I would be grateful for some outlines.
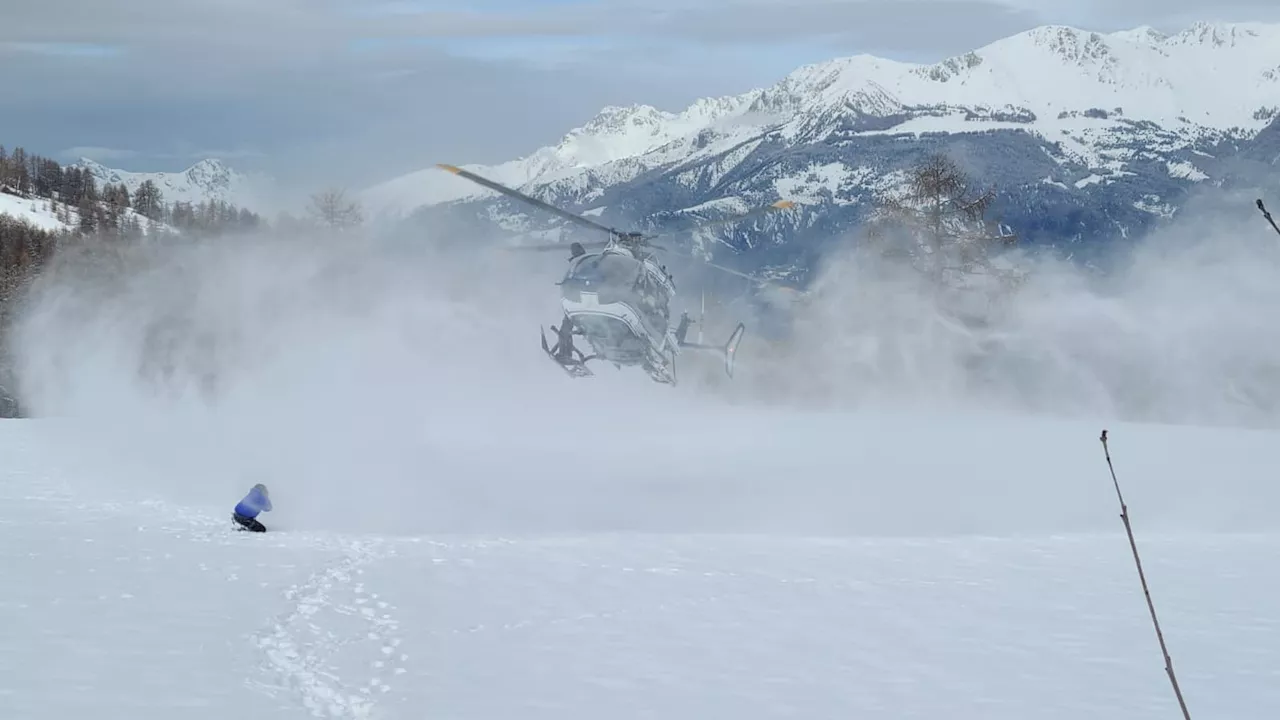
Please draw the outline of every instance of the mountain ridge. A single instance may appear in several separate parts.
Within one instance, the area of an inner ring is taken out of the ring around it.
[[[145,180],[150,180],[162,191],[165,202],[188,202],[194,205],[202,202],[221,201],[262,213],[275,208],[273,182],[264,176],[242,173],[217,158],[203,158],[180,172],[146,171],[130,171],[112,168],[86,157],[82,157],[69,166],[87,170],[101,184],[123,184],[132,195]]]
[[[658,167],[672,168],[748,143],[773,131],[791,143],[820,142],[840,131],[866,135],[876,133],[948,133],[1024,129],[1061,142],[1091,169],[1110,167],[1093,136],[1116,126],[1155,123],[1164,133],[1163,142],[1187,146],[1197,141],[1223,142],[1249,139],[1280,113],[1280,60],[1266,51],[1280,41],[1280,23],[1197,23],[1178,33],[1166,36],[1147,26],[1111,33],[1098,33],[1062,25],[1039,26],[933,64],[904,63],[863,54],[801,66],[773,85],[730,96],[701,98],[679,112],[661,111],[649,105],[608,106],[581,127],[568,131],[557,145],[540,148],[525,157],[492,166],[462,165],[516,187],[617,185]],[[430,168],[389,180],[362,191],[361,199],[373,215],[405,217],[420,207],[491,197],[492,192]],[[1204,172],[1184,162],[1171,171],[1203,181]]]

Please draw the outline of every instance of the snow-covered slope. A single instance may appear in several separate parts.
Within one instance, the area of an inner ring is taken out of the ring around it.
[[[1133,234],[1175,210],[1188,189],[1207,180],[1219,184],[1240,175],[1233,159],[1280,115],[1280,64],[1273,50],[1280,42],[1280,24],[1198,24],[1169,37],[1145,28],[1107,34],[1060,26],[1039,27],[929,66],[859,55],[802,67],[772,86],[736,96],[703,100],[676,114],[643,105],[608,109],[555,145],[498,166],[464,166],[552,201],[630,224],[662,212],[702,213],[769,203],[781,196],[813,206],[806,219],[766,221],[753,239],[739,238],[740,248],[784,243],[804,234],[840,232],[857,223],[859,208],[901,182],[903,168],[928,151],[943,150],[959,156],[967,168],[996,183],[1008,198],[1004,207],[1026,232],[1039,229],[1038,218],[1084,206],[1091,212],[1072,232]],[[374,217],[399,218],[420,209],[460,201],[487,206],[463,211],[493,220],[527,214],[464,179],[430,168],[368,188],[361,198]],[[534,213],[532,230],[547,225]],[[521,219],[504,224],[529,229]]]
[[[161,191],[164,203],[185,202],[196,204],[202,201],[224,201],[262,213],[264,205],[269,205],[270,182],[262,177],[247,175],[234,170],[218,159],[204,159],[180,173],[152,172],[134,172],[108,168],[87,158],[82,158],[73,166],[88,170],[100,184],[124,184],[132,194],[146,180],[152,180]]]
[[[668,113],[645,105],[626,107],[607,107],[583,127],[572,130],[556,146],[539,149],[526,158],[490,167],[471,165],[465,166],[501,183],[519,187],[533,181],[572,176],[575,171],[627,161],[644,155],[702,129],[744,107],[751,96],[701,100],[679,114]],[[421,205],[491,195],[490,191],[451,175],[442,175],[438,169],[430,168],[393,179],[364,191],[361,198],[373,214],[402,213]]]
[[[5,193],[0,191],[0,215],[6,215],[27,221],[44,230],[55,231],[70,227],[70,223],[64,223],[51,208],[48,200],[37,198],[25,198]]]
[[[6,215],[30,222],[37,227],[48,231],[73,230],[79,226],[79,208],[64,206],[56,210],[49,199],[33,197],[26,198],[0,192],[0,215]],[[154,230],[164,232],[175,232],[174,228],[165,223],[154,221],[130,209],[125,209],[126,215],[136,218],[140,227],[147,232]]]

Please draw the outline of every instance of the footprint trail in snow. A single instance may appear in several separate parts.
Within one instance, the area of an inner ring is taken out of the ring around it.
[[[392,678],[406,672],[402,664],[409,657],[400,650],[399,622],[394,617],[395,606],[369,590],[358,579],[366,565],[393,555],[394,551],[382,542],[344,542],[343,557],[284,592],[284,598],[294,605],[253,638],[265,657],[260,669],[276,682],[254,681],[250,684],[277,697],[286,692],[318,718],[371,718],[379,698],[390,691]],[[362,671],[361,682],[348,684],[343,678],[352,676]]]

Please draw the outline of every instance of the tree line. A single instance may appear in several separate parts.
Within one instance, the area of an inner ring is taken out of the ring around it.
[[[167,202],[161,189],[152,180],[146,180],[132,192],[122,183],[102,183],[87,169],[65,165],[18,147],[8,150],[0,145],[0,197],[19,211],[17,215],[0,212],[0,333],[7,324],[13,300],[61,245],[73,242],[98,242],[125,241],[176,233],[187,235],[214,235],[251,230],[264,224],[260,215],[222,200]],[[57,224],[37,223],[23,216],[24,209],[34,211],[38,217],[57,219]]]
[[[103,183],[85,168],[66,165],[16,146],[9,150],[0,144],[0,418],[12,413],[13,402],[6,389],[12,379],[7,376],[5,337],[12,322],[18,298],[60,250],[98,246],[107,249],[143,239],[164,241],[168,236],[188,238],[212,237],[265,229],[269,224],[257,213],[222,200],[170,201],[152,179],[145,180],[131,191],[124,183]],[[278,230],[347,232],[363,223],[363,210],[340,189],[329,189],[312,196],[304,218],[281,214],[275,222]]]
[[[148,178],[132,191],[122,183],[103,183],[86,169],[67,165],[16,146],[11,151],[0,145],[0,416],[11,414],[12,399],[6,389],[4,336],[12,321],[17,299],[59,249],[76,244],[119,243],[179,234],[186,236],[212,236],[251,230],[265,224],[258,214],[222,200],[168,202],[159,186]]]
[[[192,231],[215,234],[256,228],[263,222],[258,214],[225,201],[216,200],[193,203],[185,201],[167,202],[161,189],[149,178],[131,193],[123,183],[99,183],[98,178],[84,168],[68,166],[18,147],[9,152],[0,144],[0,192],[21,200],[36,201],[77,234],[105,233],[139,236],[153,230],[164,233],[163,224],[182,232]]]

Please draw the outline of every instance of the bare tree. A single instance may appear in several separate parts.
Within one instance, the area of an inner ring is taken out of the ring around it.
[[[951,159],[939,153],[926,158],[911,171],[904,195],[883,201],[868,226],[868,239],[880,246],[884,254],[908,258],[917,269],[940,281],[952,273],[970,274],[977,273],[1001,274],[992,266],[991,257],[998,249],[1016,244],[1017,238],[1007,227],[985,217],[997,195],[992,187],[976,192],[975,182]]]
[[[333,229],[342,230],[357,226],[363,222],[363,214],[359,203],[355,201],[350,201],[346,198],[345,191],[341,189],[330,189],[311,196],[311,204],[308,210],[310,216],[316,221]]]

